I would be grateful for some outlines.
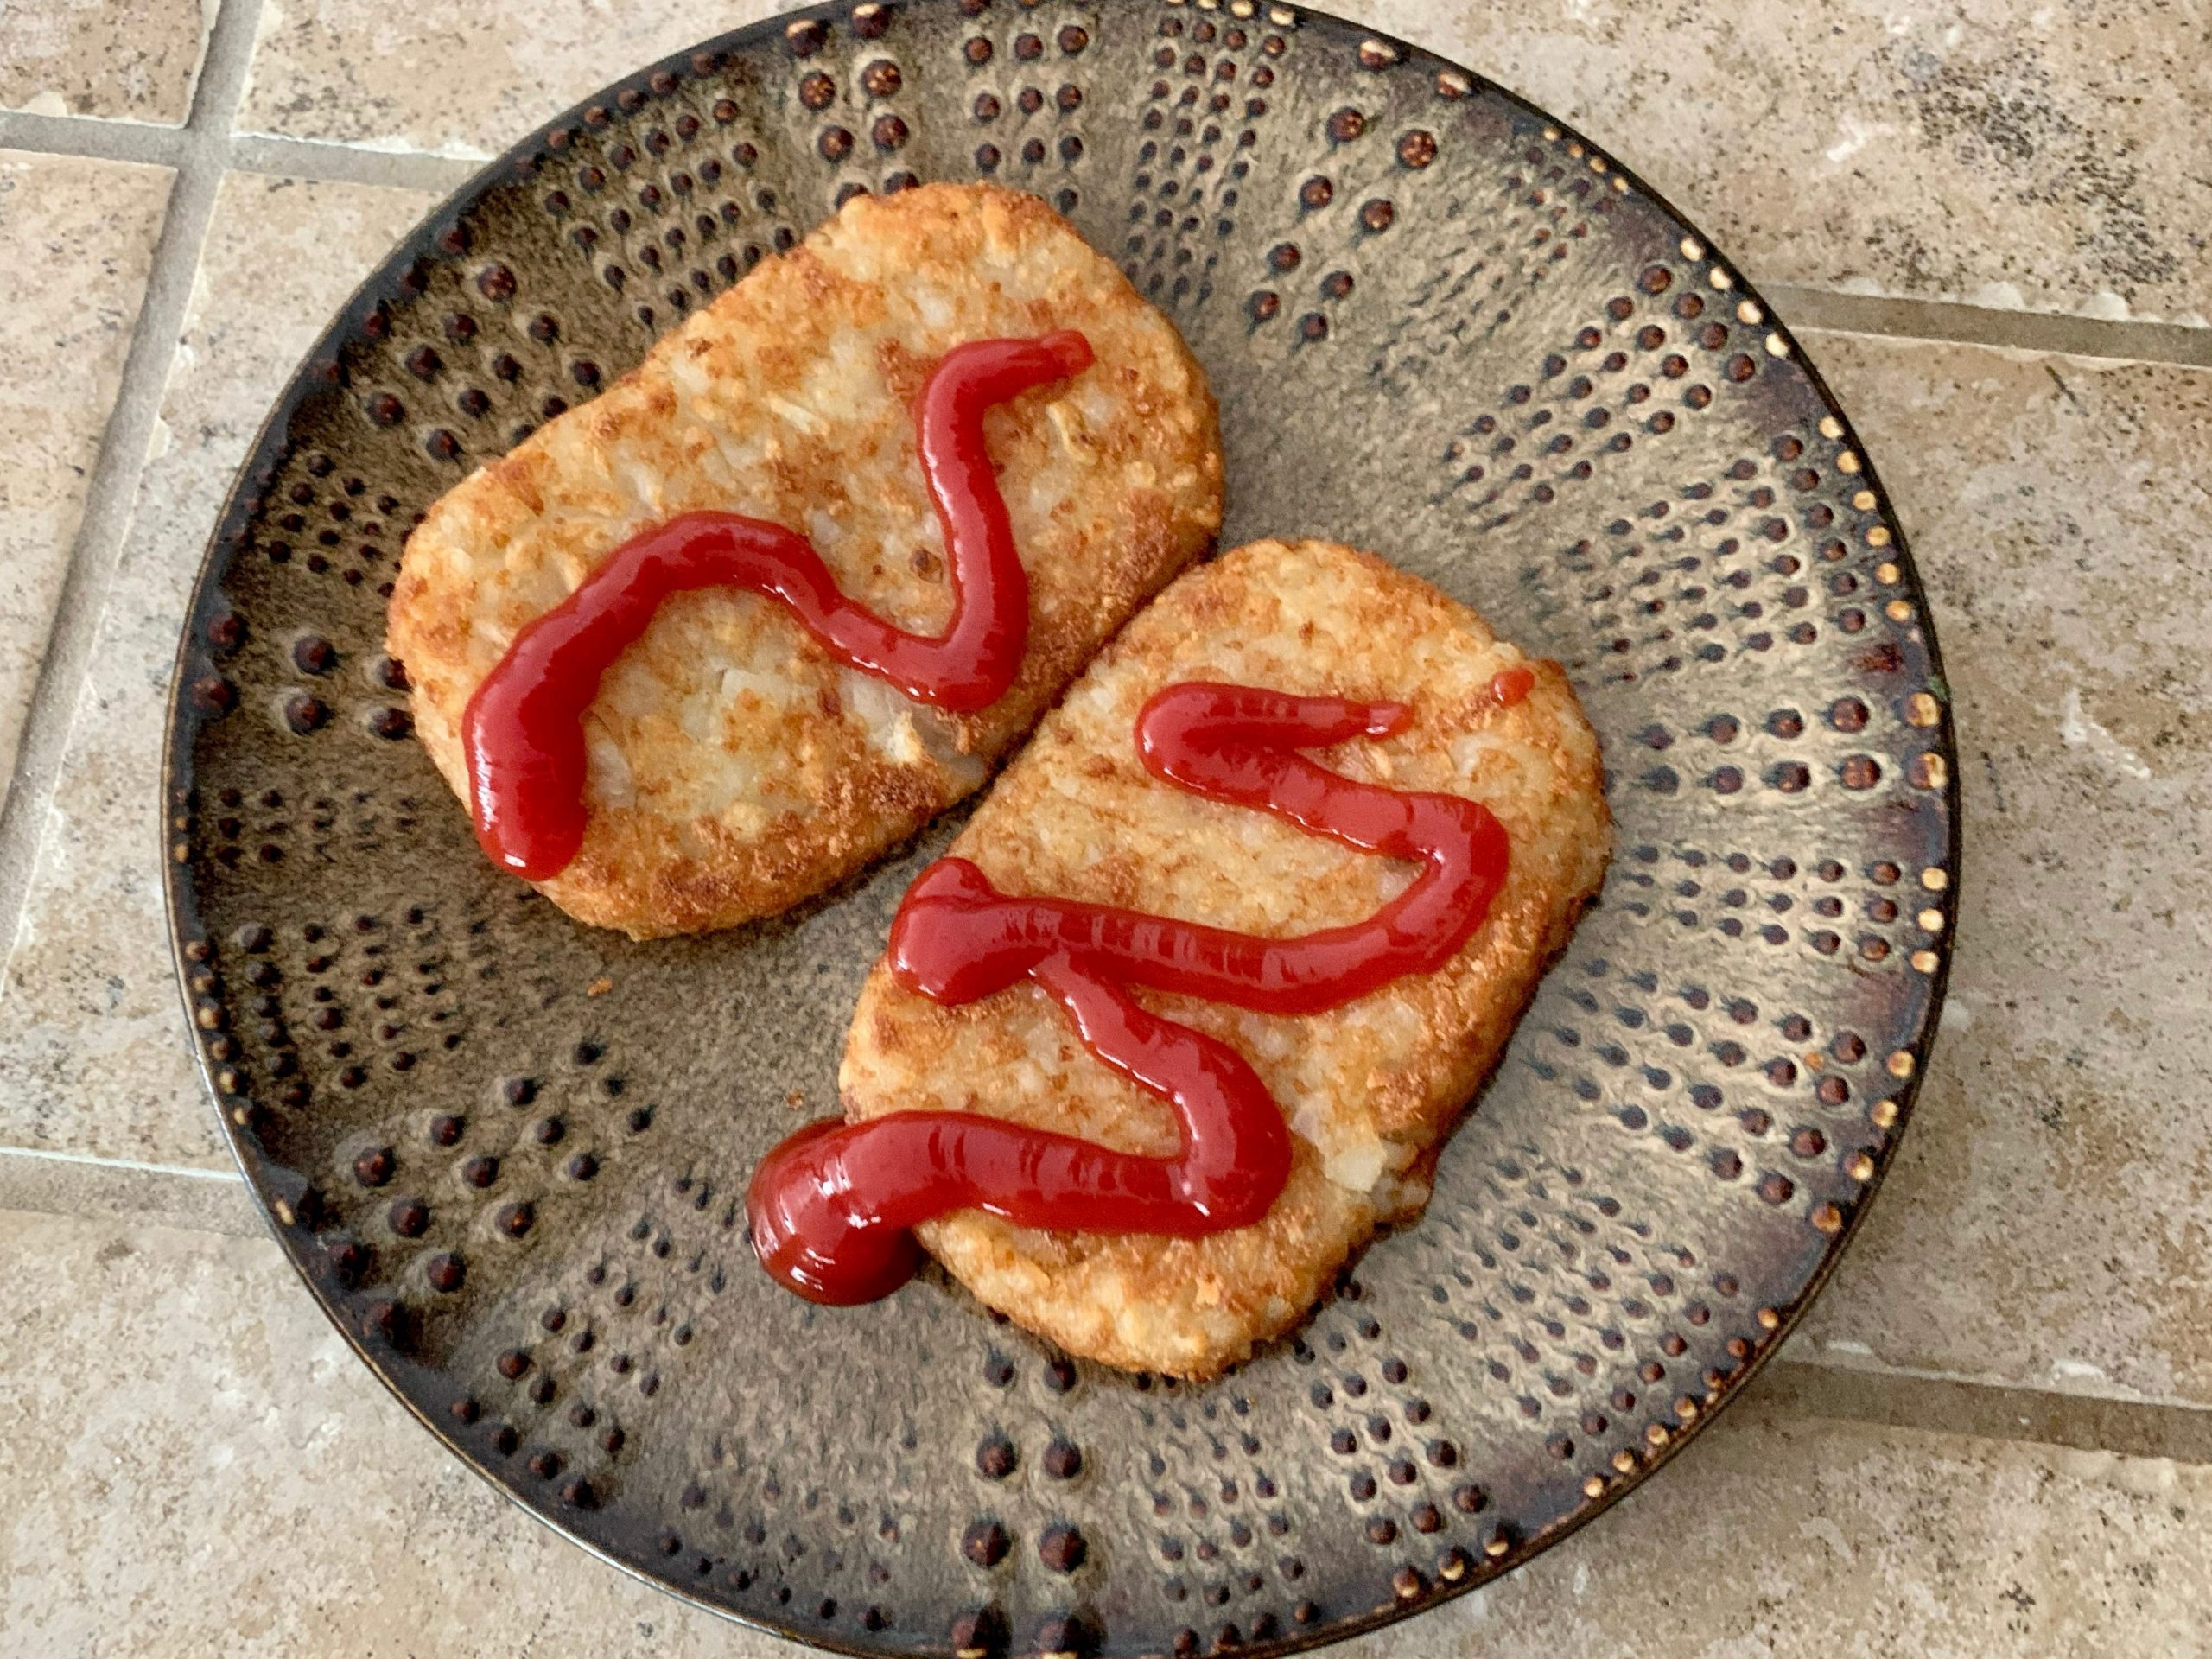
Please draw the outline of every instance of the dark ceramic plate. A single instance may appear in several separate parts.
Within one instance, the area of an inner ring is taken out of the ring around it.
[[[520,143],[402,245],[331,326],[275,410],[219,524],[182,642],[167,783],[174,928],[194,1034],[237,1154],[306,1281],[369,1364],[456,1453],[582,1544],[703,1605],[822,1645],[861,1652],[1286,1650],[1408,1615],[1507,1571],[1607,1505],[1680,1447],[1782,1339],[1848,1239],[1902,1128],[1942,995],[1958,828],[1947,698],[1918,583],[1871,469],[1802,352],[1724,257],[1609,156],[1470,73],[1299,7],[922,0],[799,14],[640,72]],[[982,174],[1052,199],[1175,319],[1213,378],[1229,455],[1230,543],[1262,534],[1319,535],[1380,549],[1569,667],[1606,745],[1620,845],[1609,884],[1444,1160],[1427,1220],[1375,1246],[1299,1336],[1205,1388],[1072,1364],[934,1276],[871,1308],[824,1313],[771,1286],[747,1248],[740,1195],[756,1156],[805,1116],[830,1110],[847,1014],[899,893],[948,832],[772,925],[645,946],[581,927],[489,867],[408,728],[405,698],[379,654],[385,599],[408,525],[440,492],[638,359],[652,339],[859,190]]]

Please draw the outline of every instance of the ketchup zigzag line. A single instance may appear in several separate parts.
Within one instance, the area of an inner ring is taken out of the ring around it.
[[[1401,732],[1411,716],[1404,704],[1300,696],[1233,685],[1185,682],[1153,696],[1135,724],[1140,754],[1155,776],[1205,798],[1263,810],[1351,848],[1426,865],[1415,880],[1365,921],[1276,940],[1072,900],[1003,896],[970,861],[950,856],[929,866],[907,893],[893,925],[888,962],[899,985],[947,1006],[967,1003],[1029,977],[1063,1004],[1084,1045],[1107,1065],[1172,1104],[1182,1140],[1174,1157],[1149,1158],[974,1113],[900,1112],[849,1126],[830,1121],[809,1126],[773,1149],[755,1173],[747,1199],[755,1251],[773,1277],[811,1300],[849,1304],[888,1294],[917,1265],[914,1225],[957,1209],[980,1207],[1026,1227],[1197,1236],[1257,1223],[1288,1181],[1293,1151],[1281,1109],[1248,1060],[1222,1041],[1147,1012],[1129,995],[1138,986],[1273,1013],[1310,1014],[1340,1006],[1406,975],[1440,970],[1482,922],[1506,876],[1510,849],[1503,825],[1481,804],[1453,795],[1398,791],[1352,780],[1294,751]],[[1527,695],[1528,671],[1502,673],[1492,691],[1502,703]]]
[[[935,639],[907,632],[843,595],[807,538],[778,524],[718,511],[684,513],[625,543],[559,604],[524,626],[467,703],[461,730],[478,841],[494,862],[532,881],[556,876],[575,856],[584,837],[587,751],[582,724],[607,669],[645,630],[663,602],[678,592],[734,586],[779,603],[840,662],[891,682],[912,699],[963,714],[988,707],[1013,683],[1026,652],[1029,616],[1027,582],[984,440],[984,411],[1030,389],[1077,375],[1094,360],[1084,335],[1065,330],[1034,340],[983,340],[957,346],[933,371],[918,403],[918,440],[924,471],[946,542],[953,613],[947,632]]]

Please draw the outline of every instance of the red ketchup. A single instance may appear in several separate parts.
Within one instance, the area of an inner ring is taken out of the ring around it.
[[[1502,825],[1484,805],[1451,795],[1398,791],[1347,779],[1296,751],[1402,732],[1412,716],[1404,704],[1300,696],[1230,684],[1173,684],[1150,699],[1135,723],[1139,752],[1154,776],[1211,799],[1263,810],[1349,847],[1424,865],[1413,883],[1366,921],[1276,940],[1091,904],[1001,894],[972,861],[949,856],[927,868],[907,893],[890,931],[889,967],[899,985],[947,1006],[970,1002],[1029,977],[1062,1003],[1084,1046],[1109,1066],[1171,1103],[1180,1128],[1181,1149],[1171,1158],[1144,1157],[976,1114],[917,1110],[849,1125],[825,1120],[788,1138],[763,1160],[748,1189],[748,1211],[755,1250],[772,1276],[809,1300],[840,1305],[875,1300],[899,1287],[918,1263],[913,1226],[960,1208],[982,1208],[1026,1227],[1193,1237],[1259,1222],[1288,1180],[1293,1149],[1281,1109],[1249,1062],[1221,1040],[1147,1012],[1130,994],[1140,986],[1272,1014],[1309,1014],[1339,1007],[1403,976],[1441,969],[1484,919],[1507,874],[1510,845]]]
[[[1523,702],[1535,688],[1535,677],[1532,670],[1525,664],[1516,664],[1499,671],[1491,680],[1489,690],[1491,699],[1499,708],[1510,708]]]
[[[810,543],[787,527],[729,512],[684,513],[623,543],[561,603],[524,626],[467,703],[462,735],[478,841],[494,862],[532,881],[554,877],[575,856],[585,834],[586,750],[582,722],[607,669],[645,631],[661,603],[678,592],[730,586],[778,601],[839,662],[889,681],[913,699],[961,714],[986,709],[1012,684],[1026,652],[1029,613],[1027,579],[982,434],[984,411],[1030,389],[1077,375],[1094,360],[1084,335],[1065,330],[1035,340],[979,340],[957,347],[932,372],[918,402],[918,451],[947,546],[953,613],[947,633],[935,639],[906,632],[842,594]]]

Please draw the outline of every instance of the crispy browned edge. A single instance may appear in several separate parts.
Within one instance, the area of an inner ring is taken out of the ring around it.
[[[1602,881],[1611,823],[1593,735],[1586,768],[1558,745],[1552,750],[1572,798],[1587,807],[1601,851],[1584,883],[1569,890],[1525,892],[1491,916],[1460,957],[1431,981],[1422,1015],[1440,1060],[1433,1071],[1394,1077],[1388,1126],[1429,1137],[1427,1148],[1402,1183],[1411,1200],[1395,1211],[1355,1214],[1365,1203],[1329,1183],[1315,1150],[1299,1140],[1292,1180],[1259,1225],[1198,1240],[1073,1235],[1023,1230],[979,1211],[964,1211],[920,1229],[923,1242],[955,1276],[968,1283],[994,1257],[1020,1256],[1042,1269],[1041,1294],[984,1296],[990,1306],[1071,1351],[1117,1367],[1205,1380],[1249,1357],[1254,1348],[1303,1324],[1344,1267],[1386,1224],[1414,1221],[1426,1209],[1437,1158],[1500,1058],[1544,971],[1567,946],[1580,913]],[[1274,1299],[1293,1310],[1287,1318],[1247,1317],[1236,1338],[1192,1360],[1111,1341],[1098,1342],[1068,1313],[1068,1281],[1100,1256],[1114,1257],[1135,1296],[1180,1301],[1200,1273],[1233,1280],[1238,1305],[1257,1310]],[[1171,584],[1097,660],[1096,671],[1145,652],[1172,626],[1199,631],[1233,621],[1238,607],[1230,584],[1267,580],[1262,564],[1287,544],[1265,541],[1233,550]],[[1001,999],[1022,995],[1021,987],[961,1008],[941,1008],[899,988],[880,961],[865,985],[853,1022],[890,1020],[887,1036],[905,1019],[925,1030],[937,1022],[991,1019]],[[1491,639],[1496,637],[1478,613],[1372,554],[1326,543],[1291,543],[1357,562],[1389,597]],[[1554,661],[1530,660],[1537,681],[1519,716],[1588,727],[1565,671]],[[950,850],[1004,830],[988,802]],[[899,1109],[899,1104],[846,1094],[846,1117],[855,1122]],[[1312,1232],[1346,1229],[1344,1248],[1316,1253],[1306,1247]],[[1535,931],[1530,947],[1514,953],[1503,935],[1521,925]],[[1477,959],[1502,950],[1508,958],[1492,969]]]
[[[576,859],[556,878],[533,885],[575,919],[644,938],[715,931],[772,915],[832,887],[910,836],[968,791],[946,791],[916,771],[870,757],[845,767],[837,789],[805,820],[794,813],[767,831],[725,845],[714,858],[692,858],[672,849],[673,829],[644,814],[596,815]],[[1139,517],[1103,555],[1089,590],[1112,622],[1098,637],[1035,626],[1014,685],[987,710],[956,721],[957,748],[995,760],[1019,741],[1097,649],[1151,594],[1211,546],[1220,517],[1221,455],[1217,408],[1205,373],[1171,322],[1165,332],[1198,391],[1203,437],[1201,463],[1214,481],[1212,524],[1197,528],[1165,513]],[[810,238],[779,258],[763,263],[685,326],[660,339],[638,366],[558,421],[621,420],[645,391],[642,377],[681,346],[696,324],[788,278],[804,289],[830,280],[809,246]],[[858,198],[851,209],[905,219],[988,209],[1077,236],[1063,218],[1036,196],[994,185],[934,183],[882,198]],[[388,651],[404,664],[431,654],[459,660],[467,625],[437,618],[404,557],[388,614]],[[487,481],[531,499],[551,422],[505,457],[454,487],[430,512]],[[418,683],[416,734],[462,804],[470,800],[457,707],[436,721],[418,718],[425,690]],[[1153,310],[1112,262],[1092,248],[1104,277],[1136,306]],[[800,633],[801,651],[818,649]]]

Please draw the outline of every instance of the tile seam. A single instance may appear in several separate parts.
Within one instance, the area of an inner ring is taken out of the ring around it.
[[[2175,1402],[2139,1401],[2054,1391],[2029,1385],[1948,1380],[1929,1376],[1841,1367],[1778,1357],[1747,1389],[1746,1406],[1786,1420],[1812,1419],[2059,1448],[2097,1454],[2165,1459],[2178,1463],[2212,1465],[2212,1408]]]
[[[1762,290],[1774,307],[1779,321],[1796,332],[1853,334],[1889,339],[2182,367],[2212,368],[2212,328],[2142,320],[2109,321],[2052,312],[2002,309],[1929,299],[1878,297],[1786,284],[1771,284]]]
[[[2212,1465],[2212,1406],[2049,1389],[2027,1382],[1958,1378],[1910,1369],[1847,1366],[1786,1355],[1777,1357],[1746,1389],[1743,1410],[1776,1421],[1842,1422],[1930,1433]],[[266,1236],[257,1212],[235,1173],[22,1149],[0,1149],[1,1209],[121,1225],[146,1224],[213,1236]],[[36,1178],[43,1164],[57,1179],[71,1174],[106,1178],[130,1208],[87,1208],[79,1194],[66,1205],[44,1203]],[[234,1193],[237,1214],[218,1211],[213,1224],[192,1217],[207,1215],[206,1203]],[[159,1202],[165,1190],[175,1193],[174,1205]]]
[[[88,117],[42,115],[22,111],[0,110],[0,148],[35,154],[178,167],[189,140],[185,128]]]
[[[0,938],[12,963],[52,793],[72,734],[74,715],[106,600],[135,514],[138,490],[188,305],[219,181],[227,165],[231,122],[242,94],[263,0],[224,0],[212,23],[186,128],[169,130],[162,154],[174,175],[138,314],[88,485],[85,513],[71,544],[4,802],[0,804]]]
[[[2058,310],[1999,308],[1927,296],[1863,294],[1815,284],[1777,282],[1760,285],[1785,323],[1802,331],[1841,333],[2188,367],[2212,367],[2212,327],[2144,318],[2104,319]],[[197,106],[192,125],[181,129],[85,117],[54,117],[0,110],[0,149],[168,166],[185,171],[196,161],[210,158],[234,171],[448,193],[461,187],[488,162],[422,150],[299,138],[273,134],[202,130]],[[251,54],[251,34],[234,25],[209,52],[202,87],[214,78],[218,47],[226,47],[225,88],[242,95],[245,62],[228,54]],[[226,0],[222,19],[245,6],[258,13],[258,0]],[[226,115],[234,118],[238,99],[233,95]]]
[[[212,1181],[229,1185],[242,1185],[244,1179],[233,1167],[202,1166],[119,1158],[45,1147],[0,1146],[0,1161],[18,1160],[108,1172],[120,1172],[198,1181]]]
[[[238,134],[231,138],[229,163],[233,170],[306,180],[426,190],[445,194],[461,188],[490,162],[460,159],[414,151],[389,151],[350,145],[305,141],[256,134]]]

